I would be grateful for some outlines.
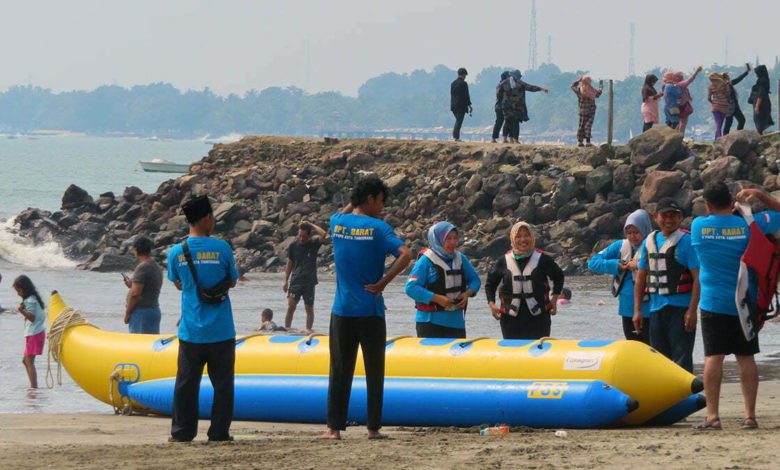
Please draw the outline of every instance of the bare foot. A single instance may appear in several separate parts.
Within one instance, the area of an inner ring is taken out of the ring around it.
[[[326,432],[319,436],[319,439],[330,440],[341,440],[341,436],[339,430],[328,429]]]
[[[389,439],[389,435],[383,434],[378,431],[373,431],[369,430],[368,433],[368,439],[372,440],[377,439]]]

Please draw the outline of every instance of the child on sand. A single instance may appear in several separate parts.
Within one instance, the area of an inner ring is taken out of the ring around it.
[[[276,331],[278,327],[273,320],[273,312],[270,308],[265,308],[261,313],[261,323],[257,331]]]
[[[17,293],[23,299],[19,306],[19,312],[25,319],[25,340],[26,344],[22,361],[27,371],[31,388],[37,388],[37,374],[34,363],[36,355],[42,355],[45,338],[45,323],[46,315],[44,311],[44,303],[41,298],[29,277],[22,275],[15,279],[13,286]]]
[[[567,288],[563,288],[561,291],[561,295],[557,301],[558,305],[566,305],[571,303],[572,294],[571,290]]]

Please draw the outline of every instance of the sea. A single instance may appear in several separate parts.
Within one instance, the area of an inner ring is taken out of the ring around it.
[[[136,186],[147,192],[155,191],[162,182],[176,175],[143,172],[137,161],[161,158],[180,163],[192,163],[206,155],[211,147],[200,140],[173,140],[58,136],[27,138],[22,136],[11,139],[0,137],[0,302],[8,310],[0,315],[0,413],[112,413],[111,407],[87,395],[63,372],[62,385],[46,386],[47,370],[56,378],[56,363],[48,364],[46,354],[36,359],[39,389],[30,389],[25,370],[21,363],[24,346],[23,317],[15,312],[20,300],[11,287],[12,279],[21,274],[29,275],[46,301],[51,290],[59,291],[67,303],[83,312],[89,321],[103,329],[123,332],[127,330],[123,322],[124,302],[127,290],[119,273],[96,273],[77,270],[73,262],[65,258],[56,244],[33,246],[10,233],[14,215],[29,207],[55,211],[60,207],[62,194],[70,184],[76,184],[95,196],[108,190],[120,195],[126,186]],[[572,304],[561,306],[552,323],[552,337],[565,339],[622,339],[622,329],[616,301],[609,293],[608,276],[567,277],[566,284],[573,292]],[[283,276],[278,273],[251,273],[230,293],[238,334],[249,334],[259,326],[261,309],[272,308],[276,323],[283,323],[287,300],[282,290]],[[403,279],[399,278],[386,289],[388,335],[414,335],[413,302],[403,294]],[[481,293],[471,301],[466,318],[469,337],[500,337],[500,328],[490,315]],[[780,349],[780,325],[770,322],[761,334],[760,370],[764,378],[775,377]],[[335,285],[333,276],[322,273],[317,290],[314,331],[326,333]],[[161,332],[174,334],[180,307],[179,292],[166,281],[160,296],[162,312]],[[699,370],[704,359],[699,331],[693,357]],[[302,328],[305,317],[302,307],[294,318],[293,327]],[[728,375],[734,379],[733,359],[729,359]]]

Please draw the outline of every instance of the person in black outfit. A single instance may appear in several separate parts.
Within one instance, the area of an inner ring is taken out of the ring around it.
[[[466,68],[459,68],[457,73],[458,77],[451,83],[451,109],[456,119],[453,131],[453,137],[455,141],[460,141],[460,131],[466,113],[472,113],[472,108],[468,86],[465,80],[467,73]]]
[[[531,226],[524,222],[518,222],[511,228],[510,237],[512,249],[498,260],[488,275],[485,287],[491,313],[495,319],[499,321],[504,339],[538,339],[550,336],[551,326],[551,315],[557,314],[557,301],[564,285],[564,273],[551,257],[535,249],[535,241]],[[496,295],[501,285],[499,293],[500,307],[496,304]],[[553,285],[551,298],[549,284],[550,279]],[[515,267],[507,263],[515,263]]]
[[[744,115],[741,110],[739,105],[737,93],[734,86],[741,82],[746,77],[751,69],[750,63],[746,63],[746,71],[741,74],[732,80],[728,75],[728,73],[724,73],[724,76],[728,81],[730,88],[729,111],[724,122],[723,135],[727,135],[730,131],[734,119],[736,118],[738,125],[736,130],[741,130],[744,128],[746,120]]]
[[[504,117],[501,100],[498,94],[501,83],[509,77],[509,71],[505,71],[501,74],[499,83],[496,88],[496,93],[497,97],[495,106],[494,106],[496,117],[492,135],[492,142],[496,143],[500,132],[504,123]],[[508,126],[504,126],[503,131],[503,137],[504,143],[508,143]]]
[[[748,103],[753,105],[754,117],[754,122],[756,130],[759,134],[763,134],[766,129],[774,125],[772,117],[772,107],[770,99],[771,87],[767,67],[764,65],[755,66],[754,72],[757,78],[756,84],[752,87],[750,97]]]

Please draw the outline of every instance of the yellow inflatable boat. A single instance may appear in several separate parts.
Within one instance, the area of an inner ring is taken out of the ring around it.
[[[398,337],[387,340],[386,375],[392,377],[503,379],[550,381],[559,380],[601,380],[639,401],[639,407],[621,420],[624,425],[640,425],[703,388],[699,380],[645,344],[632,341],[584,341],[545,339],[537,341],[478,338],[466,340]],[[175,337],[107,332],[87,323],[70,326],[65,315],[66,305],[60,295],[54,292],[49,305],[49,319],[54,331],[62,331],[60,338],[49,344],[59,350],[59,361],[77,384],[97,399],[115,406],[119,405],[118,382],[133,383],[176,376],[178,342]],[[329,375],[329,349],[327,336],[307,336],[249,336],[236,338],[236,374],[301,375]],[[359,355],[356,376],[365,375]]]

